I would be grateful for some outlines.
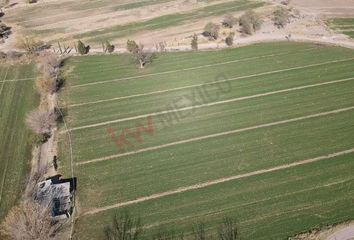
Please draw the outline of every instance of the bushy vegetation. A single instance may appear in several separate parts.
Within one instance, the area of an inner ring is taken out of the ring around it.
[[[274,25],[278,27],[278,28],[282,28],[286,26],[290,21],[290,14],[289,10],[284,7],[279,7],[278,9],[274,11],[273,15],[273,19]]]
[[[262,22],[262,21],[259,15],[253,11],[248,11],[242,15],[239,20],[239,23],[241,27],[241,32],[248,35],[252,35],[253,34],[261,28]]]
[[[109,53],[113,53],[115,49],[115,46],[112,44],[107,40],[105,43],[102,43],[103,47],[103,50],[106,54],[107,52]]]
[[[128,52],[132,53],[132,52],[136,51],[136,48],[137,50],[139,46],[138,45],[134,40],[128,40],[127,43],[126,49],[127,47]]]
[[[219,35],[219,31],[220,27],[217,24],[210,22],[205,26],[203,33],[204,36],[209,38],[209,40],[214,40],[218,39]]]
[[[223,26],[228,28],[232,28],[237,24],[238,20],[237,18],[230,14],[229,14],[225,16],[222,22],[222,24]]]
[[[80,39],[77,43],[77,51],[80,55],[84,55],[89,53],[90,49],[90,46],[88,45],[86,46]]]
[[[62,61],[57,55],[46,53],[39,56],[37,62],[38,75],[35,82],[37,91],[40,95],[51,94],[58,91],[62,87],[64,80],[61,75],[60,68]]]
[[[15,47],[19,49],[24,50],[28,53],[30,54],[37,53],[43,50],[51,48],[50,47],[50,45],[38,39],[36,39],[32,37],[17,37],[17,39],[15,39]]]

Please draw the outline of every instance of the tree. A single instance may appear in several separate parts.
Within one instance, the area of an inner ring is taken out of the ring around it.
[[[80,40],[78,40],[77,47],[77,52],[82,55],[88,54],[90,50],[90,46],[88,45],[89,46],[85,46],[85,44]]]
[[[233,15],[229,14],[225,16],[222,22],[222,25],[225,27],[229,28],[233,28],[233,27],[237,22],[238,21],[237,18],[236,19]]]
[[[58,221],[51,218],[51,204],[44,206],[32,200],[27,201],[23,201],[17,206],[11,209],[11,210],[4,220],[0,227],[0,239],[23,240],[53,240],[60,239],[58,235],[62,229],[63,225]]]
[[[236,224],[234,220],[230,218],[225,218],[218,230],[218,235],[220,240],[236,240],[237,238],[238,231],[237,230]]]
[[[144,45],[140,44],[136,49],[132,51],[132,55],[134,60],[138,65],[139,63],[140,68],[143,68],[148,64],[152,62],[155,56],[155,54],[151,52],[148,52],[144,50]]]
[[[262,21],[259,15],[254,12],[255,11],[249,10],[251,11],[248,11],[241,16],[239,20],[239,23],[241,27],[241,32],[245,33],[246,34],[251,35],[255,32],[261,28],[262,22]]]
[[[217,39],[219,35],[219,31],[220,27],[218,25],[211,22],[210,22],[205,26],[204,30],[203,35],[209,38],[209,40],[215,40]]]
[[[25,122],[28,128],[32,130],[35,133],[39,135],[45,135],[49,136],[51,129],[56,125],[56,121],[58,118],[57,112],[53,111],[47,111],[39,108],[30,112],[26,117]]]
[[[113,46],[108,40],[103,44],[102,42],[104,52],[107,53],[107,52],[110,53],[114,52],[115,48],[114,44]]]
[[[135,51],[139,48],[138,44],[133,40],[128,40],[127,43],[127,47],[126,47],[128,51],[129,52],[131,53]]]
[[[108,227],[105,232],[106,234],[106,239],[109,240],[138,240],[143,230],[141,222],[139,218],[132,218],[127,211],[123,213],[117,213],[114,218],[112,226]]]
[[[230,33],[226,39],[225,38],[225,42],[228,46],[232,46],[233,44],[235,33],[234,32],[230,32]]]
[[[194,34],[191,42],[191,46],[192,50],[198,50],[198,38],[197,34]]]
[[[289,10],[283,7],[281,7],[274,11],[273,15],[273,19],[274,25],[278,27],[279,28],[284,28],[290,21],[290,15]]]

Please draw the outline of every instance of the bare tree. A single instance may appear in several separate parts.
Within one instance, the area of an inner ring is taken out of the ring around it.
[[[138,240],[143,230],[141,222],[139,218],[136,219],[131,217],[128,212],[123,212],[125,213],[117,213],[114,218],[113,221],[113,225],[107,228],[106,229],[106,239],[109,240]]]
[[[44,94],[50,93],[51,94],[59,90],[60,86],[63,84],[63,80],[60,75],[60,67],[62,63],[62,61],[57,55],[50,53],[43,53],[45,54],[41,54],[38,58],[37,64],[37,68],[40,74],[39,75],[36,80],[36,87],[38,92],[43,95]]]
[[[205,225],[203,223],[200,223],[196,224],[193,228],[193,232],[194,240],[208,240],[206,239],[210,240],[210,236],[208,237],[205,230]]]
[[[136,49],[132,51],[132,55],[134,60],[138,65],[139,63],[140,68],[144,68],[147,64],[150,64],[153,60],[155,56],[156,55],[152,52],[149,52],[144,50],[144,45],[140,44]]]
[[[33,131],[34,133],[42,135],[49,135],[52,127],[56,126],[56,121],[58,117],[58,115],[55,111],[51,111],[45,110],[39,108],[32,111],[26,116],[26,120],[25,120],[27,127]]]
[[[40,204],[32,200],[33,201],[23,201],[17,206],[13,208],[6,217],[0,227],[0,239],[9,240],[54,240],[59,239],[58,234],[64,225],[58,221],[53,219],[50,214],[51,212],[51,204],[45,205]]]
[[[236,224],[234,220],[230,218],[225,218],[218,230],[219,239],[222,240],[236,240],[238,232]]]

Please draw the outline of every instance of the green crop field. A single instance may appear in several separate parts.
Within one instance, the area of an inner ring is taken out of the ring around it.
[[[39,103],[35,93],[32,79],[33,75],[32,65],[19,65],[15,66],[2,64],[0,68],[0,221],[4,218],[8,211],[14,204],[18,198],[24,182],[30,162],[32,145],[30,143],[30,133],[26,128],[24,123],[25,115]]]
[[[354,38],[354,18],[335,18],[337,19],[332,19],[328,21],[328,25],[334,30],[338,32],[342,33],[349,36],[349,37]]]
[[[138,69],[126,55],[72,57],[64,63],[68,74],[66,89],[61,94],[62,104],[68,108],[67,124],[69,131],[62,127],[60,168],[67,176],[71,176],[71,165],[78,179],[76,233],[79,239],[104,239],[104,228],[112,222],[112,216],[118,211],[128,210],[132,215],[141,217],[145,228],[144,239],[161,228],[185,232],[187,239],[193,224],[203,222],[210,233],[215,232],[217,224],[226,216],[236,218],[241,239],[282,239],[318,226],[342,222],[353,218],[354,182],[353,174],[354,166],[354,50],[310,44],[286,43],[268,43],[239,48],[214,51],[167,53],[159,54],[156,60],[145,69]],[[70,145],[73,152],[72,165],[70,156]]]

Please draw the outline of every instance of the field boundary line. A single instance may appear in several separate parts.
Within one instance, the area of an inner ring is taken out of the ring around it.
[[[160,198],[177,194],[193,190],[204,188],[218,184],[240,179],[259,175],[272,172],[283,170],[299,166],[317,162],[330,159],[336,157],[349,154],[354,153],[354,148],[353,148],[339,152],[329,154],[296,162],[288,164],[278,166],[271,168],[263,169],[247,173],[236,175],[230,177],[222,178],[206,182],[188,186],[178,188],[174,190],[164,192],[150,195],[145,197],[138,198],[134,200],[127,201],[104,207],[93,209],[84,213],[80,216],[92,215],[95,214],[112,209],[126,206]]]
[[[300,121],[314,118],[326,116],[354,110],[354,106],[350,106],[352,107],[343,108],[325,112],[294,118],[285,120],[262,124],[249,127],[238,129],[217,133],[188,139],[169,143],[164,144],[156,146],[149,147],[137,150],[124,153],[117,154],[109,156],[80,162],[76,163],[77,166],[100,162],[109,160],[120,157],[133,155],[136,154],[160,149],[178,145],[188,143],[204,140],[217,137],[230,135],[243,132],[264,128],[286,124]]]
[[[58,102],[56,102],[56,106],[60,114],[65,128],[66,128],[68,136],[70,152],[70,162],[71,176],[73,180],[74,178],[74,172],[73,161],[73,157],[72,140],[70,130],[69,130],[66,122],[65,117],[60,108]],[[73,203],[74,203],[72,216],[71,217],[71,224],[70,235],[70,239],[74,238],[73,237],[74,231],[74,216],[76,212],[76,207],[75,209],[76,203],[76,198],[74,193],[73,195]]]
[[[5,83],[4,82],[0,81],[0,83],[3,82],[2,83],[0,91],[0,96],[1,96],[3,89]],[[7,67],[4,77],[5,80],[6,78],[8,73],[9,67]]]
[[[162,72],[146,74],[136,76],[119,78],[115,79],[100,81],[89,83],[74,85],[71,86],[71,88],[76,88],[86,86],[115,82],[127,80],[137,79],[146,77],[162,75],[174,73],[200,69],[217,66],[226,65],[232,63],[240,62],[258,59],[269,57],[285,55],[287,55],[294,52],[289,52],[288,52],[281,54],[271,54],[262,56],[258,56],[241,59],[234,60],[223,62],[211,64],[202,65],[194,67],[189,68],[179,69]],[[319,49],[315,47],[313,48],[306,49],[306,52],[310,50]],[[353,61],[354,58],[349,59]],[[300,51],[304,51],[305,53],[305,50]]]
[[[3,172],[3,176],[1,181],[0,196],[0,206],[1,204],[3,192],[6,176],[8,166],[9,162],[9,158],[7,158],[6,161],[5,167]],[[10,67],[9,68],[8,66],[3,79],[6,79],[8,72],[8,71]],[[3,89],[4,83],[3,83],[1,88],[0,95],[1,95]]]
[[[270,96],[275,94],[284,93],[311,88],[328,85],[346,82],[354,80],[354,77],[348,78],[319,83],[316,84],[306,85],[285,89],[258,94],[241,97],[229,99],[221,101],[214,102],[208,103],[192,106],[176,109],[162,111],[139,115],[131,117],[124,118],[98,123],[92,124],[76,127],[69,129],[72,131],[98,127],[121,122],[140,119],[142,118],[159,116],[165,114],[173,113],[190,110],[198,109],[200,108],[213,106],[230,103],[246,100],[262,97]]]
[[[27,81],[33,80],[36,78],[23,78],[21,79],[14,79],[4,80],[0,81],[0,83],[12,82]]]

